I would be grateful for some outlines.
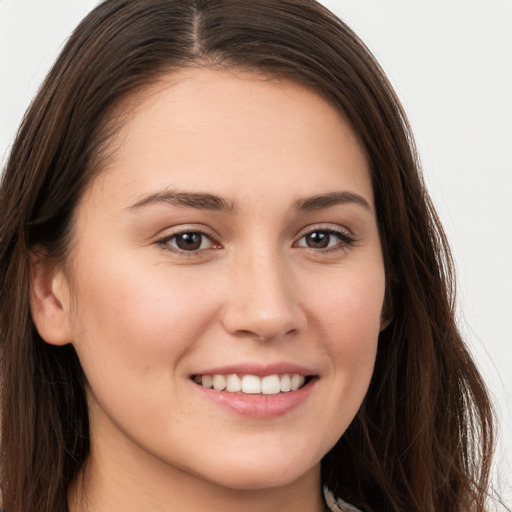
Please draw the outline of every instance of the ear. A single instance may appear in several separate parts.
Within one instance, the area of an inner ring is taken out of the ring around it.
[[[386,318],[382,317],[379,331],[381,332],[385,330],[389,325],[393,319],[392,317]]]
[[[34,251],[30,253],[31,271],[31,286],[30,301],[32,316],[36,327],[40,335],[47,343],[60,346],[70,343],[72,339],[70,324],[70,300],[69,286],[64,273],[49,262],[47,257],[41,251]]]
[[[384,301],[381,314],[380,332],[384,331],[389,325],[393,319],[393,303],[389,284],[387,284],[386,287]]]

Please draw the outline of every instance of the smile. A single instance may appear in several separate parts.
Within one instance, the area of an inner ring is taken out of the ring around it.
[[[255,375],[247,374],[242,375],[234,374],[229,374],[197,375],[193,377],[194,382],[206,388],[212,388],[216,391],[225,391],[231,393],[257,395],[255,394],[273,395],[295,391],[303,387],[306,382],[306,376],[299,374],[274,374],[260,377]]]

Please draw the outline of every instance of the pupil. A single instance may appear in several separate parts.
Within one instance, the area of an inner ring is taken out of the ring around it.
[[[201,244],[201,235],[198,233],[184,233],[177,237],[176,243],[179,248],[183,250],[196,250],[200,248]]]
[[[330,237],[329,233],[315,232],[308,235],[307,240],[307,245],[311,248],[324,248],[328,247]]]

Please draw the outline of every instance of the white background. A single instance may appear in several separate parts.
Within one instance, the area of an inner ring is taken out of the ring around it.
[[[458,300],[460,328],[465,335],[493,394],[501,423],[501,441],[496,460],[496,483],[508,506],[512,504],[512,271],[512,0],[324,0],[324,4],[346,21],[366,43],[381,63],[403,102],[416,136],[426,180],[452,245],[458,273]],[[0,0],[0,161],[5,162],[6,154],[22,115],[66,38],[82,17],[99,2],[91,0]]]

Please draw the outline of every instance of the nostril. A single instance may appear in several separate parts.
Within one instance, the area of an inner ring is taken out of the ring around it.
[[[276,273],[272,270],[263,276],[261,271],[247,273],[251,276],[251,283],[247,283],[247,277],[244,273],[244,281],[235,277],[232,282],[231,292],[226,298],[222,313],[222,323],[225,329],[232,334],[257,341],[268,341],[278,339],[302,330],[306,322],[306,316],[289,284],[282,283],[282,276],[271,275]]]

